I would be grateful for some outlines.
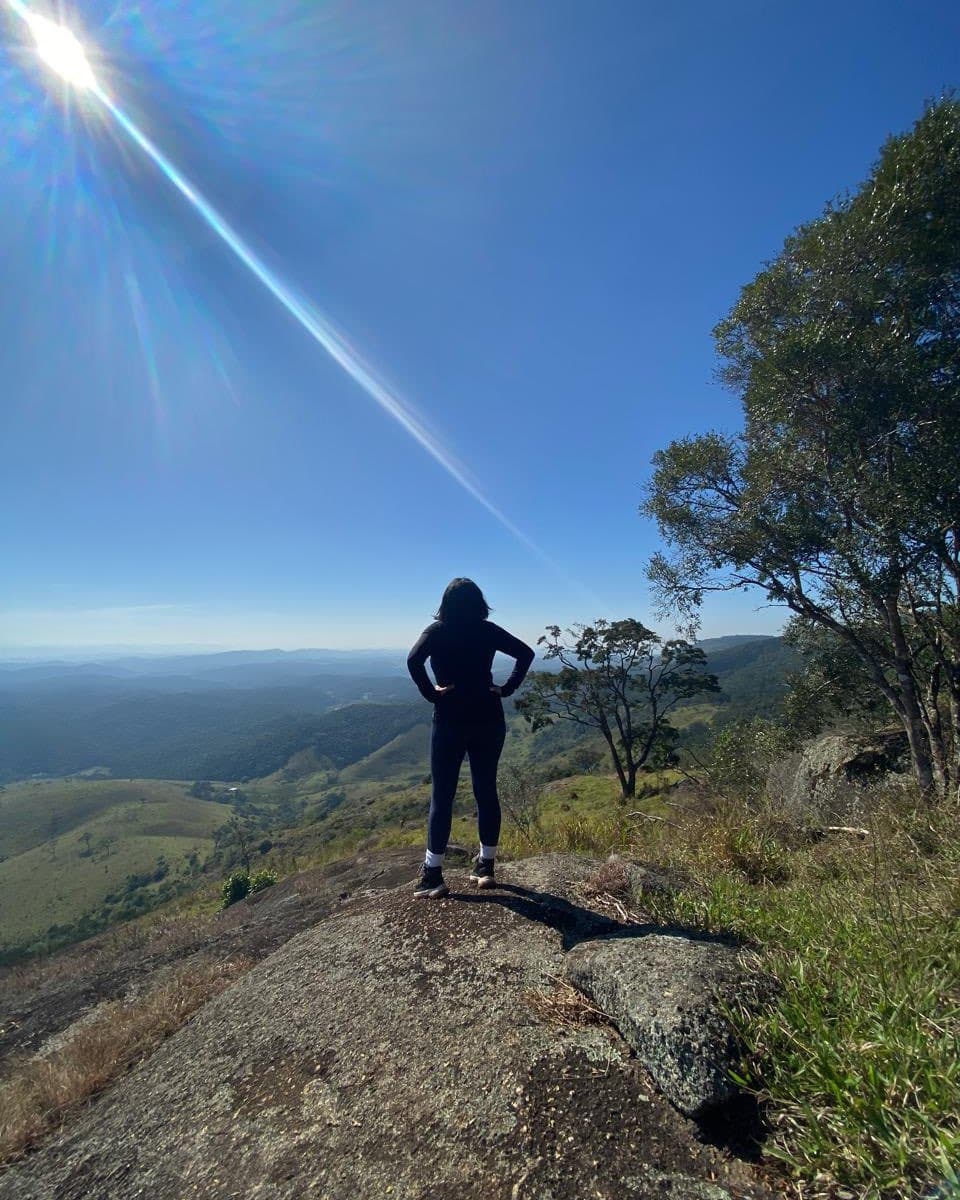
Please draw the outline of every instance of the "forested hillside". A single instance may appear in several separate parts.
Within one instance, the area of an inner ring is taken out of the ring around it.
[[[339,768],[355,762],[386,744],[398,735],[424,720],[423,703],[414,701],[406,703],[361,703],[338,708],[321,716],[299,721],[293,718],[278,722],[254,739],[228,751],[206,756],[202,776],[211,778],[244,780],[266,776],[280,769],[292,756],[309,750],[317,763]]]
[[[322,676],[282,686],[240,688],[208,685],[201,690],[160,691],[128,681],[120,687],[115,679],[76,682],[53,679],[0,692],[0,781],[40,774],[63,775],[101,766],[115,775],[163,778],[239,777],[246,773],[232,768],[222,773],[217,766],[248,753],[257,740],[272,738],[284,746],[295,744],[306,722],[336,706],[363,700],[403,701],[417,695],[408,679],[395,677]]]
[[[41,774],[59,776],[99,767],[116,776],[179,779],[211,778],[245,780],[270,774],[319,738],[319,754],[342,766],[361,758],[411,725],[405,705],[427,722],[431,715],[406,674],[391,671],[389,660],[365,655],[339,663],[344,674],[325,673],[329,659],[315,661],[302,655],[276,658],[262,655],[213,655],[165,660],[127,660],[88,664],[0,664],[0,782]],[[704,640],[702,645],[723,689],[697,717],[708,720],[721,708],[725,719],[764,711],[779,698],[794,655],[775,637],[732,637]],[[382,741],[372,745],[373,727],[363,733],[364,714],[317,723],[321,715],[358,701],[401,705],[405,712],[386,722]],[[510,665],[506,659],[496,662],[494,671],[504,678]],[[566,731],[556,736],[568,745],[579,735]],[[364,674],[372,662],[384,674]]]

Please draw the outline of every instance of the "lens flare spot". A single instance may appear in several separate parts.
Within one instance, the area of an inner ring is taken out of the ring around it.
[[[84,90],[95,90],[96,79],[83,47],[74,33],[66,27],[38,14],[29,13],[26,18],[36,43],[39,56],[50,68],[72,86]]]

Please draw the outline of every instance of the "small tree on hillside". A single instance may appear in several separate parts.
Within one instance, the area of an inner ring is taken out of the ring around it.
[[[498,774],[498,791],[501,804],[507,817],[525,837],[533,841],[539,833],[544,784],[542,773],[535,767],[512,759],[501,764]]]
[[[562,719],[599,731],[606,742],[625,799],[635,795],[637,772],[652,758],[662,760],[659,750],[672,748],[675,734],[668,716],[681,701],[703,692],[719,691],[716,677],[707,672],[704,652],[683,639],[665,641],[634,618],[610,622],[600,619],[590,626],[577,625],[566,631],[568,641],[562,641],[560,626],[547,627],[547,634],[538,639],[538,645],[546,645],[543,658],[558,658],[562,668],[557,672],[536,672],[529,676],[529,685],[515,706],[535,731]]]
[[[246,822],[234,813],[229,819],[226,826],[230,836],[236,845],[239,857],[245,872],[249,874],[250,868],[250,856],[252,833]]]

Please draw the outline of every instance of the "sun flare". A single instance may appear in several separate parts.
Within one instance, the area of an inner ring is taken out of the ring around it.
[[[30,13],[27,19],[35,40],[39,55],[44,62],[67,82],[76,88],[89,90],[96,88],[96,79],[81,43],[71,30],[45,17]]]

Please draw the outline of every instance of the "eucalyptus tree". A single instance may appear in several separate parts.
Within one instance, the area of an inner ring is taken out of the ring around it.
[[[924,793],[943,792],[960,782],[960,104],[950,96],[929,106],[910,132],[888,140],[866,182],[788,238],[780,254],[744,288],[733,310],[715,329],[722,379],[740,395],[744,420],[741,434],[710,432],[674,442],[654,457],[654,474],[642,511],[656,518],[668,548],[649,565],[664,604],[694,623],[705,591],[758,588],[853,651],[907,733],[916,779]]]
[[[560,670],[530,673],[523,695],[516,702],[516,707],[535,731],[562,719],[599,731],[605,740],[625,799],[635,795],[637,772],[649,761],[662,766],[676,739],[669,715],[683,699],[720,690],[715,676],[707,672],[704,651],[682,639],[664,641],[635,618],[609,622],[600,618],[591,625],[576,625],[562,637],[559,625],[549,626],[537,644],[545,646],[544,659],[558,659]]]
[[[888,704],[871,677],[863,661],[850,644],[822,626],[794,616],[784,631],[784,642],[797,652],[801,666],[787,674],[787,690],[782,702],[784,725],[798,738],[808,737],[819,733],[825,726],[839,724],[854,728],[875,727],[890,717]]]

